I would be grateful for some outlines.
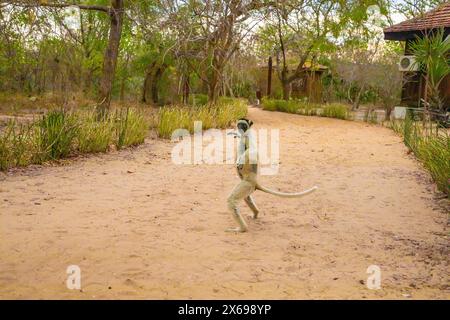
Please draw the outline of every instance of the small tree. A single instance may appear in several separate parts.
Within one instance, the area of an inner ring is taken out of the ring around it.
[[[383,61],[383,64],[378,66],[377,81],[375,89],[382,105],[385,110],[386,114],[386,120],[389,120],[393,109],[400,100],[402,84],[402,73],[398,70],[398,66],[396,62],[395,56],[385,59],[388,61]]]
[[[416,62],[419,66],[425,80],[425,92],[423,100],[425,110],[428,111],[429,107],[440,111],[444,111],[444,100],[440,92],[440,85],[445,77],[450,74],[450,58],[450,37],[444,38],[444,30],[442,29],[433,34],[427,34],[421,38],[417,38],[411,45],[412,52],[416,58]]]

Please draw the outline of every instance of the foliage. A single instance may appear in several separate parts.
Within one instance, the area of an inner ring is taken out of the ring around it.
[[[37,122],[36,131],[35,135],[36,139],[37,148],[39,151],[36,155],[36,161],[40,163],[47,160],[53,160],[67,157],[72,150],[73,142],[78,133],[78,123],[76,118],[73,114],[62,111],[50,111],[49,113],[43,116],[41,120]]]
[[[32,138],[32,126],[25,124],[20,124],[13,120],[10,120],[3,129],[0,135],[0,170],[5,170],[13,166],[24,166],[31,162],[31,156],[29,150],[33,150]]]
[[[202,106],[207,104],[208,100],[208,98],[206,94],[191,94],[189,97],[189,104],[193,106]]]
[[[116,112],[114,120],[115,124],[116,136],[115,143],[118,149],[119,149],[125,146],[131,146],[141,144],[144,142],[148,129],[148,124],[142,112],[137,111],[133,109],[128,108],[125,110],[120,110]]]
[[[348,108],[344,105],[336,103],[332,103],[334,104],[325,105],[323,108],[323,113],[322,111],[321,116],[333,118],[342,119],[343,120],[348,119]]]
[[[194,121],[202,121],[202,129],[205,130],[212,128],[227,128],[235,121],[246,116],[247,112],[247,104],[245,100],[241,99],[225,98],[220,98],[217,105],[204,105],[196,107],[176,106],[169,106],[160,108],[159,115],[159,119],[157,128],[159,136],[163,138],[170,138],[173,132],[177,129],[186,129],[193,134],[194,130]]]
[[[440,84],[446,76],[450,74],[450,38],[444,36],[444,29],[440,29],[436,34],[431,35],[427,35],[421,38],[417,38],[411,45],[411,49],[416,58],[416,62],[426,78],[425,83],[428,83],[427,90],[429,94],[431,105],[431,107],[441,110],[444,108],[444,100],[440,93]]]
[[[99,120],[95,111],[85,111],[69,112],[62,110],[51,111],[36,121],[28,123],[20,123],[14,120],[9,121],[6,126],[0,132],[0,170],[6,170],[12,167],[25,166],[31,164],[40,164],[49,160],[55,160],[69,157],[78,153],[94,153],[107,151],[112,144],[119,148],[136,145],[143,143],[148,131],[148,123],[143,113],[133,108],[129,108],[125,110],[118,110],[113,114]]]
[[[106,152],[108,149],[113,138],[114,123],[110,117],[106,117],[103,121],[98,121],[98,116],[96,112],[90,111],[86,111],[82,116],[83,121],[80,123],[79,132],[77,136],[78,150],[81,153],[91,153]]]
[[[359,77],[347,77],[348,72],[338,72],[326,88],[327,94],[326,101],[347,100],[351,103],[382,103],[390,106],[397,97],[389,93],[390,102],[385,103],[385,91],[363,81],[365,73],[374,63],[380,65],[379,61],[372,61],[374,42],[382,33],[372,20],[369,8],[377,4],[382,16],[390,17],[398,8],[383,0],[352,0],[347,2],[338,0],[289,0],[281,2],[232,0],[195,2],[149,1],[134,0],[124,2],[126,11],[120,36],[120,47],[115,74],[111,93],[113,99],[140,101],[155,105],[205,103],[205,95],[217,102],[218,96],[244,97],[253,100],[257,90],[264,89],[252,70],[260,68],[261,62],[272,56],[278,77],[283,79],[281,87],[273,90],[273,97],[289,95],[292,84],[302,77],[302,64],[313,62],[323,63],[332,68],[349,63],[351,73],[360,67]],[[0,92],[18,93],[40,97],[49,93],[62,97],[57,105],[67,106],[76,97],[96,98],[104,75],[104,59],[109,37],[110,17],[102,12],[74,8],[60,9],[46,7],[47,1],[38,2],[35,7],[11,6],[6,1],[2,6],[0,14]],[[109,6],[111,1],[91,0],[83,5]],[[388,43],[377,55],[391,54]],[[427,0],[426,9],[442,0]],[[406,10],[418,3],[405,3],[402,9]]]
[[[318,116],[334,118],[341,119],[348,119],[348,107],[345,105],[337,103],[327,104],[322,105],[310,103],[304,100],[293,100],[285,101],[287,100],[267,99],[263,99],[262,104],[264,110],[271,111],[277,111],[312,116]]]
[[[435,133],[426,133],[422,128],[422,123],[414,120],[409,112],[406,118],[404,121],[392,121],[389,126],[397,133],[402,135],[405,145],[413,152],[418,159],[430,173],[433,179],[436,183],[439,189],[444,192],[450,197],[450,137],[446,129],[439,130]]]

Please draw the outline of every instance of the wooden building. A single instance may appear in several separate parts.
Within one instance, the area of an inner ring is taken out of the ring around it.
[[[304,64],[303,71],[303,76],[299,79],[294,81],[291,85],[291,98],[306,98],[310,101],[319,103],[322,102],[323,89],[322,78],[323,73],[329,69],[327,67],[316,63],[313,65],[308,61]],[[277,98],[282,98],[282,86],[278,76],[277,66],[274,65],[272,69],[272,75],[269,77],[268,72],[269,65],[258,65],[257,82],[258,90],[261,96],[268,96],[268,86],[269,78],[271,79],[271,96]],[[296,67],[296,64],[291,64],[288,69],[293,71]]]
[[[411,43],[418,37],[423,37],[427,34],[430,34],[444,27],[444,37],[450,36],[450,3],[446,3],[420,17],[408,20],[384,29],[385,40],[405,41],[405,56],[412,56],[411,47]],[[425,78],[422,72],[405,72],[401,101],[403,106],[421,107],[421,100],[424,96],[425,90]],[[441,84],[441,92],[444,99],[446,108],[450,108],[450,76],[447,76]]]

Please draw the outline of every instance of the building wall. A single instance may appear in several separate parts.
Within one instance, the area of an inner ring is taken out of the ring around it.
[[[323,86],[321,77],[323,73],[322,71],[317,71],[313,72],[306,72],[303,78],[293,82],[292,85],[291,98],[308,98],[312,102],[318,103],[322,102]],[[268,67],[262,67],[258,70],[256,78],[258,90],[261,92],[262,96],[267,96]],[[277,73],[275,69],[272,70],[272,97],[282,99],[282,86]]]

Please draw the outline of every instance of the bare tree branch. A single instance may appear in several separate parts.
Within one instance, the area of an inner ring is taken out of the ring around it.
[[[0,5],[10,5],[25,8],[47,7],[54,8],[60,8],[77,7],[80,9],[86,10],[101,11],[110,14],[111,12],[111,8],[106,6],[96,5],[88,5],[73,3],[58,3],[42,1],[30,0],[32,1],[9,1],[1,0]]]

